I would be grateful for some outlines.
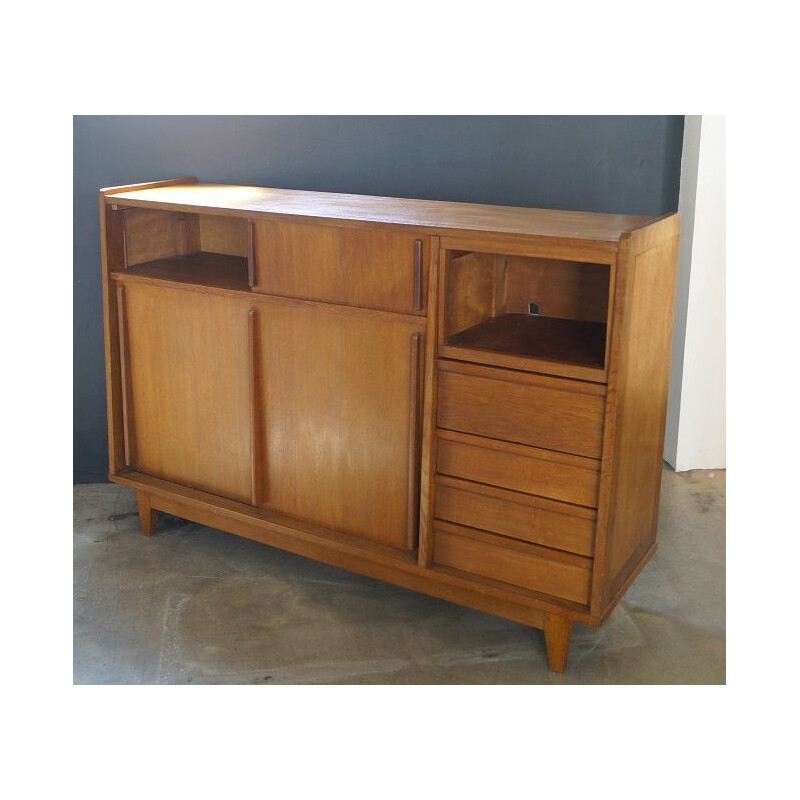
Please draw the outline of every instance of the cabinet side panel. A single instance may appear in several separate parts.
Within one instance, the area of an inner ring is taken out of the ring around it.
[[[674,283],[678,240],[676,235],[638,254],[631,248],[628,264],[620,344],[611,466],[611,483],[601,593],[603,608],[612,600],[655,541],[659,500],[671,341]]]

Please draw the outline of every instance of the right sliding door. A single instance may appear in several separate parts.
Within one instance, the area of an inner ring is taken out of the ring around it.
[[[416,545],[418,512],[417,487],[424,319],[364,310],[265,298],[257,306],[260,419],[258,436],[262,471],[260,504],[281,513],[397,549],[413,549]]]

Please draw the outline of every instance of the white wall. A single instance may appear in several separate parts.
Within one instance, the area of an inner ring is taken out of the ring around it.
[[[682,225],[675,307],[675,321],[664,457],[677,471],[721,468],[725,466],[725,118],[720,116],[687,116],[685,125],[679,209],[682,216]]]

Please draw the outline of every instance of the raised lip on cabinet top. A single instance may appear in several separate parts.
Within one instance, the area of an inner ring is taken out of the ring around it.
[[[279,216],[294,219],[334,220],[344,222],[390,224],[425,230],[432,234],[456,231],[471,231],[502,235],[520,235],[617,244],[624,234],[646,227],[665,217],[655,217],[464,203],[458,202],[382,197],[236,185],[198,183],[188,177],[165,185],[144,184],[101,189],[107,203],[127,207],[145,207],[246,217]]]

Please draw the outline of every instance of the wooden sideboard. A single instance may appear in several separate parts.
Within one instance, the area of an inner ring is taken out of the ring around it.
[[[202,184],[189,178],[100,190],[100,216],[111,481],[135,488],[143,531],[152,535],[158,510],[542,629],[551,670],[565,670],[572,622],[601,625],[655,550],[679,225],[677,214],[654,218]]]

